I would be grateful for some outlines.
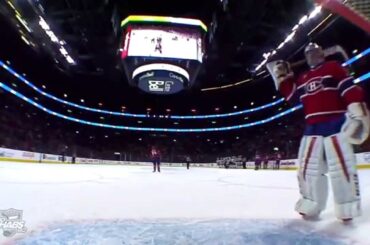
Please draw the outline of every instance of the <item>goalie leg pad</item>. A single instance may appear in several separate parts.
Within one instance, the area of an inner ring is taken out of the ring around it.
[[[342,220],[351,219],[357,216],[361,215],[361,211],[360,194],[358,178],[356,166],[356,158],[352,146],[348,141],[346,136],[341,133],[328,137],[326,137],[324,141],[325,147],[325,153],[328,161],[330,177],[332,185],[335,205],[335,213],[337,218]]]
[[[297,203],[295,209],[298,212],[308,217],[313,217],[317,216],[325,209],[328,196],[328,180],[326,174],[328,170],[326,162],[324,160],[324,138],[321,136],[304,136],[301,141],[299,152],[299,163],[298,180],[301,197]]]

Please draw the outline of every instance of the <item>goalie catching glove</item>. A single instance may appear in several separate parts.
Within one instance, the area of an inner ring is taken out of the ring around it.
[[[361,144],[368,138],[370,129],[370,119],[369,112],[365,104],[366,103],[352,103],[348,105],[348,109],[346,115],[346,120],[343,126],[341,132],[345,135],[349,142],[349,143],[357,145]]]
[[[274,61],[267,64],[266,66],[274,81],[276,89],[279,90],[280,84],[285,80],[288,78],[293,77],[293,75],[294,75],[288,62],[281,60],[277,60],[279,61]]]

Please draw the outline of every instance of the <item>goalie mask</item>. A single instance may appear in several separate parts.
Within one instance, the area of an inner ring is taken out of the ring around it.
[[[315,43],[310,43],[306,46],[305,51],[305,55],[307,63],[311,68],[314,68],[321,64],[325,61],[325,55],[323,50],[322,47]]]

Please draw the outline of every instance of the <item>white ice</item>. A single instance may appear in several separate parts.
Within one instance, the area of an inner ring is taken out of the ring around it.
[[[318,221],[303,221],[294,210],[294,205],[299,196],[295,171],[250,170],[193,168],[189,169],[172,167],[162,168],[162,173],[152,173],[151,166],[77,165],[13,163],[0,162],[0,211],[11,208],[22,210],[28,231],[10,238],[4,237],[0,229],[0,244],[271,244],[296,244],[288,239],[298,239],[302,236],[310,237],[321,236],[321,242],[305,240],[306,244],[370,244],[370,170],[359,170],[363,209],[363,216],[356,219],[351,225],[345,225],[334,218],[332,197],[330,197],[327,209]],[[329,243],[331,238],[336,239],[337,243]]]

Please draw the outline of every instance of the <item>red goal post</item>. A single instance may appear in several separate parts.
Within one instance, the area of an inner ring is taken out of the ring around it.
[[[370,33],[370,0],[313,0],[318,4],[331,11],[332,12],[337,14],[343,17],[362,29],[369,33]]]

